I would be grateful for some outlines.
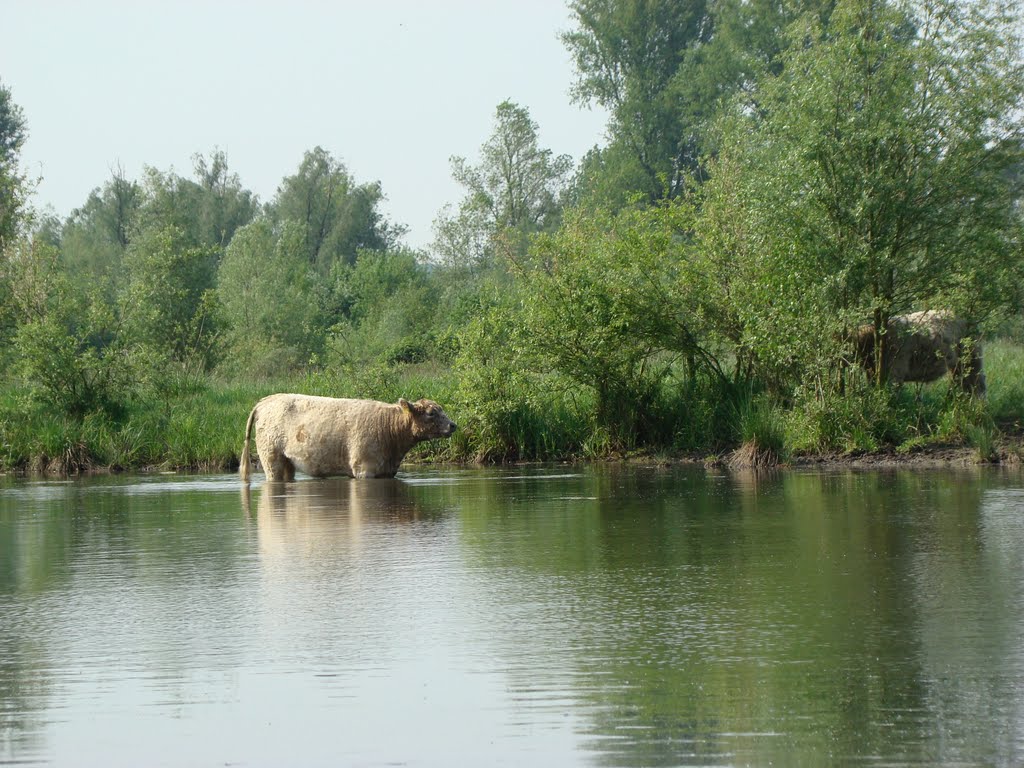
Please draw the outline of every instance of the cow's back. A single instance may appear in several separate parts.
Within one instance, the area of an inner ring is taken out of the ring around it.
[[[887,367],[888,378],[895,383],[908,382],[929,382],[959,368],[963,351],[961,342],[967,331],[967,324],[948,310],[924,310],[905,315],[893,317],[889,325],[893,345]],[[976,351],[970,357],[980,376],[980,345],[976,345]]]

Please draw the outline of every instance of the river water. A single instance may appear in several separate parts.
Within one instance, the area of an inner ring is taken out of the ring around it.
[[[0,480],[0,764],[82,766],[476,766],[890,765],[1017,766],[1024,764],[1024,476],[995,470],[731,474],[692,469],[569,466],[507,469],[413,469],[390,481],[302,480],[286,485],[255,482],[247,495],[233,476],[103,477],[62,481]]]

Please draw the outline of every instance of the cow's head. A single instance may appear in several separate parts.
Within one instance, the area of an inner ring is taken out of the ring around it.
[[[403,398],[398,401],[399,406],[411,416],[413,435],[417,441],[427,440],[451,436],[455,431],[457,426],[447,415],[438,403],[427,399],[421,399],[415,402],[410,402]]]

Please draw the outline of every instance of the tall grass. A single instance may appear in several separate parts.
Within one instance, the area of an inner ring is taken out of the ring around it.
[[[852,389],[844,395],[835,394],[805,398],[798,401],[789,415],[787,437],[791,450],[796,453],[855,453],[876,451],[886,446],[898,446],[921,435],[921,431],[934,420],[940,409],[941,398],[931,392],[924,393],[905,387],[899,390],[879,389],[866,384]]]
[[[739,398],[734,411],[734,428],[741,447],[732,453],[729,461],[730,465],[738,467],[750,467],[773,466],[785,459],[787,453],[786,426],[785,415],[780,407],[768,398],[746,393]]]
[[[231,386],[208,384],[190,392],[135,399],[125,405],[123,415],[116,420],[101,414],[91,414],[82,419],[74,419],[56,412],[50,407],[10,392],[0,395],[0,470],[72,472],[103,468],[118,469],[164,468],[223,469],[236,465],[248,411],[262,393],[252,385]]]
[[[1024,432],[1024,344],[1003,340],[997,340],[985,345],[984,361],[988,390],[987,400],[989,413],[997,425],[1004,431],[1017,434]]]

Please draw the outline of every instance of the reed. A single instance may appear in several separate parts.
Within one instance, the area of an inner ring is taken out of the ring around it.
[[[786,436],[786,421],[784,411],[765,397],[757,397],[746,393],[740,397],[734,411],[735,432],[739,439],[740,447],[731,453],[727,462],[732,468],[758,468],[775,466],[785,459],[788,452]]]

